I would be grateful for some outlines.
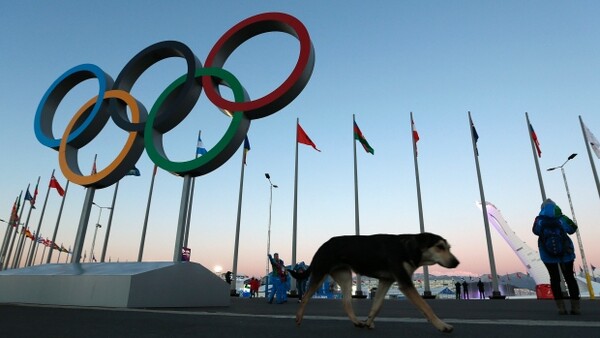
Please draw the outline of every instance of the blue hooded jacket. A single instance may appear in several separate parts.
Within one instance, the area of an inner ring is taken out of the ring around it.
[[[562,227],[567,234],[573,234],[577,230],[577,226],[571,219],[564,215],[563,215],[561,210],[551,199],[547,199],[541,206],[541,210],[539,216],[554,217],[559,219]],[[548,254],[545,250],[543,244],[542,246],[538,237],[538,247],[541,260],[545,263],[558,263],[574,261],[575,257],[575,252],[572,240],[567,236],[566,242],[567,248],[563,256],[561,257],[555,257]],[[541,233],[541,222],[538,216],[536,218],[532,229],[533,233],[539,236]]]

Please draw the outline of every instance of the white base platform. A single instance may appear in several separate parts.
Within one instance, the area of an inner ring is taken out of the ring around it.
[[[0,271],[0,303],[22,303],[56,305],[91,306],[129,308],[229,306],[230,302],[229,285],[200,264],[189,262],[136,262],[132,263],[94,263],[72,264],[48,264],[18,269]]]

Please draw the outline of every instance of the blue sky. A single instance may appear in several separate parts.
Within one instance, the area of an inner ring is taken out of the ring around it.
[[[248,134],[252,146],[245,173],[239,266],[238,272],[256,276],[265,272],[269,195],[265,171],[279,187],[273,191],[271,246],[288,263],[291,259],[295,132],[296,118],[321,151],[299,145],[298,260],[309,261],[319,245],[332,236],[355,233],[354,210],[352,113],[376,155],[357,150],[361,233],[417,233],[419,226],[409,115],[412,110],[419,135],[419,167],[426,230],[446,236],[461,261],[458,271],[482,275],[490,271],[482,215],[475,203],[480,199],[467,115],[470,110],[479,135],[479,158],[486,199],[498,206],[514,231],[532,247],[537,243],[530,226],[542,202],[525,119],[527,111],[540,141],[542,152],[540,160],[546,192],[571,216],[562,176],[543,169],[562,164],[571,153],[580,154],[565,167],[588,264],[600,265],[598,197],[578,120],[579,114],[595,135],[600,135],[600,91],[599,4],[593,1],[386,1],[374,3],[361,1],[201,1],[5,2],[0,3],[0,20],[6,28],[0,34],[0,112],[4,121],[0,127],[0,156],[4,161],[0,190],[0,218],[8,219],[14,199],[41,176],[37,209],[31,213],[29,225],[37,228],[51,170],[64,187],[65,179],[58,167],[58,153],[38,143],[32,128],[38,103],[51,84],[67,70],[82,63],[94,63],[115,79],[126,63],[145,47],[164,40],[179,40],[191,48],[202,63],[220,36],[243,19],[265,12],[285,12],[298,18],[308,29],[317,56],[311,80],[295,101],[274,115],[253,121]],[[196,180],[190,242],[192,261],[231,270],[242,150],[219,169]],[[252,98],[263,97],[280,84],[294,67],[299,49],[297,39],[282,33],[268,33],[245,42],[227,61],[224,67],[238,78]],[[113,261],[136,261],[153,165],[145,153],[137,164],[141,177],[125,177],[119,186],[107,254]],[[159,170],[155,183],[144,260],[172,260],[182,183],[181,179]],[[207,148],[217,143],[230,121],[202,95],[189,117],[166,136],[165,150],[174,161],[194,158],[198,128]],[[130,92],[149,110],[160,93],[186,70],[183,60],[167,59],[146,71]],[[125,133],[109,122],[100,135],[80,152],[79,164],[85,173],[98,153],[98,167],[106,166],[122,148]],[[98,93],[95,81],[87,81],[70,92],[58,108],[52,129],[59,136],[79,107]],[[73,245],[86,189],[70,186],[56,242]],[[502,274],[526,270],[517,258],[492,228],[497,273]],[[41,227],[43,236],[52,236],[61,200],[51,191]],[[114,187],[96,191],[95,203],[110,206]],[[89,252],[99,209],[93,208],[84,248]],[[105,237],[105,226],[98,231],[96,256]],[[103,212],[100,223],[106,225],[109,213]],[[451,272],[439,267],[432,271]]]

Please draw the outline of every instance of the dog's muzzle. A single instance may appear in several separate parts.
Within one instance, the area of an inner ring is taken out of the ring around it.
[[[447,268],[453,268],[457,267],[460,263],[456,257],[452,256],[452,257],[448,262],[444,262],[443,266]]]

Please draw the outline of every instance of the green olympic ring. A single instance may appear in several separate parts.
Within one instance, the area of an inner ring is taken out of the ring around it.
[[[183,175],[199,176],[211,172],[217,168],[234,154],[244,140],[250,125],[250,121],[242,111],[231,112],[232,119],[228,128],[221,140],[205,154],[195,159],[183,162],[174,162],[168,159],[163,148],[163,136],[165,131],[157,131],[154,126],[158,112],[164,101],[168,100],[186,80],[186,75],[183,75],[167,87],[159,97],[149,113],[144,130],[144,144],[148,155],[153,162],[165,170]],[[221,68],[197,68],[194,76],[198,79],[204,76],[218,77],[222,84],[230,88],[233,92],[235,102],[243,102],[248,101],[247,94],[239,81],[229,72]]]

